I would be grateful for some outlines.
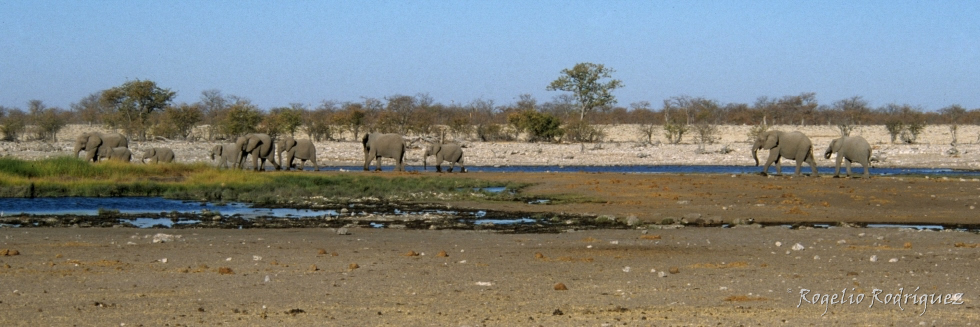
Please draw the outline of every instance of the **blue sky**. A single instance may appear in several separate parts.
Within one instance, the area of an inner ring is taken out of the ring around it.
[[[957,103],[970,110],[980,106],[980,1],[173,1],[84,1],[0,0],[0,106],[26,108],[28,100],[39,99],[49,106],[66,108],[89,94],[137,79],[150,80],[177,92],[176,102],[198,102],[202,91],[212,89],[249,99],[264,109],[300,102],[314,108],[324,100],[347,101],[426,93],[442,104],[466,104],[476,99],[492,100],[499,105],[514,103],[521,94],[531,94],[541,103],[562,93],[545,89],[563,70],[581,62],[599,63],[616,70],[612,75],[626,85],[614,92],[622,106],[645,100],[660,109],[663,99],[682,95],[704,97],[724,103],[753,103],[759,96],[778,97],[814,91],[821,105],[860,95],[875,108],[889,103],[910,104],[931,111]]]

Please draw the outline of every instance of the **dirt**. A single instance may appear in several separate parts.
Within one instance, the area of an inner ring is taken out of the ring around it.
[[[685,175],[554,173],[465,174],[466,178],[517,179],[539,183],[524,191],[532,196],[587,199],[586,203],[530,204],[523,201],[447,203],[437,205],[544,214],[582,214],[614,221],[617,228],[587,228],[575,223],[550,233],[522,233],[493,229],[363,228],[358,226],[306,228],[186,229],[84,228],[0,228],[0,248],[18,251],[19,255],[0,257],[0,325],[174,326],[197,325],[431,325],[435,326],[678,325],[968,325],[980,320],[977,304],[980,236],[974,230],[953,228],[975,226],[979,181],[908,176],[861,179],[744,175]],[[854,227],[866,223],[943,224],[945,231]],[[804,223],[833,223],[831,228],[813,228]],[[821,295],[842,297],[821,305]],[[729,227],[696,227],[722,221]],[[371,174],[402,176],[388,172]]]

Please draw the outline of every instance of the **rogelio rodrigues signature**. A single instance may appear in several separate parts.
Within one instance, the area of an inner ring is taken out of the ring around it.
[[[897,305],[903,312],[906,306],[922,306],[922,310],[919,316],[924,315],[930,305],[962,305],[964,293],[918,293],[920,288],[918,287],[907,292],[904,287],[891,294],[876,288],[868,295],[862,293],[853,293],[855,289],[843,289],[838,293],[815,293],[808,289],[801,289],[799,301],[797,308],[806,305],[820,305],[825,307],[824,316],[829,310],[829,306],[846,305],[860,305],[868,302],[868,308],[872,308],[876,305],[882,306]]]

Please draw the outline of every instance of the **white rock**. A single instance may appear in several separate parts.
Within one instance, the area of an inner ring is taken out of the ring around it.
[[[878,259],[876,255],[872,255],[869,260],[871,261],[869,262],[877,262],[877,258]]]
[[[888,262],[893,263],[897,262],[900,260],[897,258],[892,258],[888,260],[890,261]]]
[[[778,241],[776,243],[775,241],[775,246],[777,247],[781,247],[782,243]]]
[[[791,249],[795,251],[800,251],[805,249],[805,248],[802,244],[798,243],[796,243]]]
[[[479,286],[492,286],[492,283],[490,282],[476,282],[476,285]]]
[[[262,257],[257,255],[253,255],[253,259],[254,261],[258,261],[262,260]]]

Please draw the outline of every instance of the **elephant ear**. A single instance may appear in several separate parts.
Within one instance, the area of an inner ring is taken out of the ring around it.
[[[102,138],[97,135],[89,135],[88,140],[86,145],[86,149],[89,151],[93,150],[99,147],[102,143]]]
[[[432,149],[430,154],[435,155],[439,153],[441,149],[442,145],[438,143],[436,143],[432,145]]]
[[[261,140],[257,137],[253,137],[248,139],[248,142],[245,150],[246,152],[250,152],[254,150],[260,144]]]
[[[778,138],[776,134],[774,133],[770,133],[766,136],[766,140],[764,144],[764,148],[766,149],[770,149],[775,148],[778,144]]]
[[[292,138],[287,138],[286,140],[285,147],[287,151],[292,149],[296,146],[298,142],[294,139]]]

